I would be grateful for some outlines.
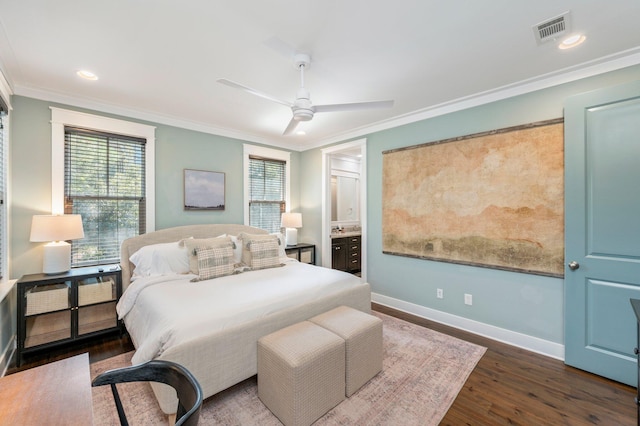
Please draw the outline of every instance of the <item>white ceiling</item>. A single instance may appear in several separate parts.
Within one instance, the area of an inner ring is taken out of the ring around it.
[[[56,0],[0,0],[0,66],[15,94],[74,105],[287,148],[302,150],[416,120],[455,105],[463,105],[541,86],[555,84],[590,74],[640,63],[640,1],[636,0],[519,0],[314,0]],[[396,101],[392,109],[351,112],[317,113],[313,120],[299,125],[308,135],[281,136],[292,115],[287,107],[217,83],[218,78],[227,78],[287,101],[294,101],[300,78],[291,58],[293,51],[311,54],[312,64],[304,77],[314,105],[392,99]],[[587,42],[571,50],[559,50],[556,43],[537,44],[531,27],[570,9],[573,32],[585,33]],[[89,69],[100,77],[94,82],[81,80],[75,74],[78,69]]]

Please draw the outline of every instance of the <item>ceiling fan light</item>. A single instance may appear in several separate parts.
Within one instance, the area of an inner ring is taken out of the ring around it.
[[[297,121],[309,121],[313,118],[314,114],[313,110],[307,109],[296,109],[293,114],[293,118]]]

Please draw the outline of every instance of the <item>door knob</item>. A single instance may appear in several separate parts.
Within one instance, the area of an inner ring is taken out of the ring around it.
[[[574,261],[573,261],[568,264],[569,268],[573,271],[577,270],[580,266],[578,262]]]

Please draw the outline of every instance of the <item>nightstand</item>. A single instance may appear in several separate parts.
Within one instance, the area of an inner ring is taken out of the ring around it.
[[[122,292],[121,271],[119,265],[102,265],[89,267],[74,268],[65,273],[49,275],[41,273],[25,275],[17,281],[17,350],[16,365],[20,366],[24,354],[56,346],[69,345],[86,338],[122,330],[115,308]]]
[[[288,257],[296,259],[301,262],[310,264],[315,265],[315,245],[307,243],[301,243],[285,247],[285,251]]]

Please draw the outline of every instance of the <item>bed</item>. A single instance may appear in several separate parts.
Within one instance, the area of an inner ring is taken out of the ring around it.
[[[370,286],[359,278],[343,272],[301,263],[286,257],[281,236],[278,237],[280,266],[261,269],[236,268],[233,274],[201,280],[205,264],[201,263],[200,276],[192,271],[175,273],[176,269],[185,268],[184,264],[171,265],[170,271],[157,271],[175,262],[171,259],[148,256],[160,247],[185,247],[191,255],[209,253],[210,247],[191,250],[194,242],[217,237],[233,240],[234,258],[241,257],[244,262],[249,246],[258,247],[261,243],[258,239],[273,239],[266,231],[242,225],[209,224],[180,226],[152,232],[125,240],[121,247],[121,263],[124,291],[117,308],[136,349],[131,362],[135,364],[152,359],[164,359],[182,364],[191,371],[201,384],[205,398],[257,374],[257,340],[267,334],[341,305],[345,305],[370,313]],[[151,384],[161,409],[167,414],[175,413],[175,392],[165,385]],[[156,273],[145,273],[143,258],[155,261]],[[258,265],[255,251],[251,265]],[[247,244],[253,238],[253,245]]]

